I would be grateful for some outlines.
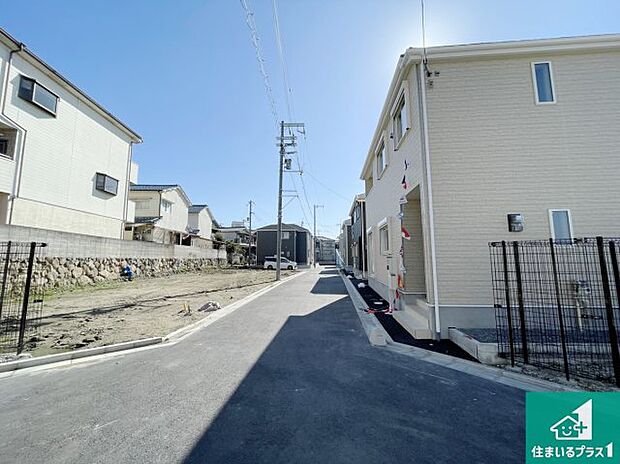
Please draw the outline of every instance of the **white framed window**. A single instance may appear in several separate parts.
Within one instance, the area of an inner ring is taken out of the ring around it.
[[[554,240],[560,241],[565,240],[572,240],[573,236],[572,221],[570,211],[569,209],[550,209],[548,213],[549,215],[549,220],[551,236]]]
[[[376,153],[377,173],[377,179],[381,176],[386,167],[386,155],[385,144],[383,140],[380,141],[379,147]]]
[[[556,97],[553,79],[552,64],[548,60],[543,62],[535,62],[531,63],[533,84],[534,88],[536,104],[552,104],[556,103]]]
[[[170,213],[172,212],[172,207],[173,203],[167,200],[162,200],[161,203],[161,209],[163,212]]]
[[[383,255],[390,251],[389,232],[389,228],[386,220],[385,222],[379,225],[379,234],[380,251]]]
[[[406,112],[406,103],[405,96],[404,92],[402,92],[394,108],[393,113],[392,119],[393,125],[393,136],[395,148],[402,139],[408,129],[408,120]]]
[[[289,240],[290,236],[289,232],[287,231],[283,231],[282,234],[282,240]]]

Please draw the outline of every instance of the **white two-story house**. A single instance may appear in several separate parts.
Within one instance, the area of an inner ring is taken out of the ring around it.
[[[190,205],[188,212],[188,230],[190,237],[186,238],[184,243],[193,246],[204,248],[213,248],[212,235],[214,224],[217,224],[208,205],[204,204],[199,205]]]
[[[141,142],[141,137],[23,45],[0,28],[0,225],[14,225],[117,238],[122,238],[125,223],[134,220],[128,203],[128,190],[132,167],[132,145]]]
[[[179,185],[153,185],[137,184],[130,186],[129,199],[135,206],[135,221],[127,226],[125,238],[147,241],[164,244],[173,244],[182,245],[191,233],[188,227],[188,217],[191,201]]]
[[[488,243],[494,241],[620,235],[620,52],[620,35],[599,36],[433,47],[425,50],[409,48],[400,58],[360,175],[365,182],[369,282],[372,288],[393,303],[398,288],[397,310],[394,315],[415,337],[447,337],[449,327],[495,327]]]

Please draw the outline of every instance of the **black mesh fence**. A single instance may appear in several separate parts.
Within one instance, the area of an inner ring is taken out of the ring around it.
[[[32,242],[0,242],[0,353],[14,352],[21,353],[29,339],[38,333],[43,305],[43,289],[41,284],[40,255],[45,244]]]
[[[620,321],[620,277],[618,269],[620,239],[599,237],[557,241],[490,242],[490,249],[498,344],[500,354],[514,361],[562,371],[568,379],[572,375],[620,384],[620,351],[617,326]]]

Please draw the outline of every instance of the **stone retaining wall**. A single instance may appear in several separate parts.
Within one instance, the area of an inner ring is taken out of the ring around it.
[[[197,271],[227,265],[227,255],[225,250],[208,249],[197,247],[174,245],[168,245],[132,240],[123,240],[17,226],[0,226],[0,242],[10,241],[23,243],[34,242],[47,243],[45,247],[39,250],[41,254],[34,267],[33,284],[44,290],[56,288],[60,289],[91,285],[120,279],[121,269],[129,264],[136,277],[157,277],[177,273]],[[10,261],[8,276],[9,290],[21,291],[26,279],[27,260]],[[0,256],[0,264],[4,261]]]
[[[226,259],[217,260],[204,258],[72,258],[43,257],[37,258],[33,274],[33,285],[45,290],[50,289],[65,289],[86,286],[121,279],[121,269],[129,264],[136,278],[143,277],[156,277],[186,272],[194,272],[221,266],[227,266]],[[27,259],[26,260],[12,261],[9,267],[9,288],[18,292],[25,283],[27,270]]]

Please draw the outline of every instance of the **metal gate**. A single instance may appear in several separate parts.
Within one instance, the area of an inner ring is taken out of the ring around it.
[[[40,260],[42,250],[45,244],[33,242],[28,243],[7,241],[0,243],[0,353],[14,352],[21,353],[27,345],[29,339],[37,334],[39,329],[43,304],[43,290]]]
[[[620,350],[617,325],[620,321],[620,274],[618,264],[620,260],[620,239],[598,237],[567,240],[493,242],[489,244],[490,251],[498,344],[500,354],[510,358],[512,364],[517,362],[563,371],[567,379],[573,375],[620,384]]]

